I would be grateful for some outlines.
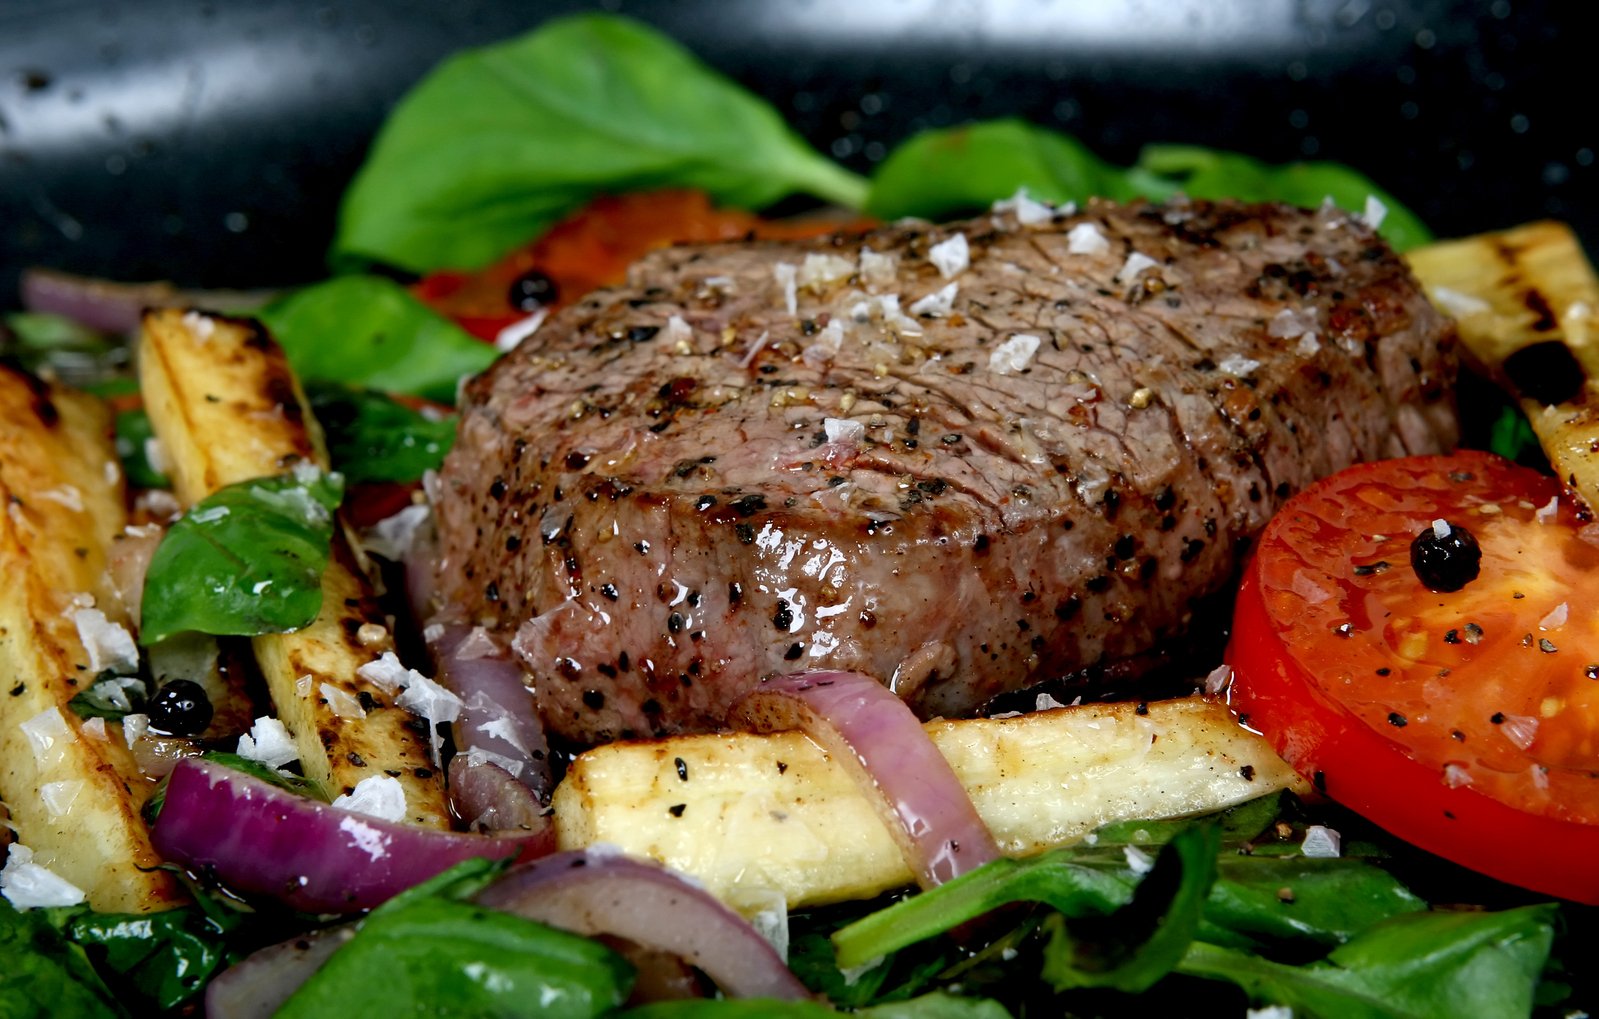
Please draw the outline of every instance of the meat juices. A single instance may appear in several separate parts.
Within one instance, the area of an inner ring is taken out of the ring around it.
[[[441,473],[439,589],[450,613],[513,635],[549,730],[576,743],[716,728],[733,698],[765,676],[822,666],[878,675],[924,716],[966,714],[998,694],[1141,653],[1184,629],[1192,601],[1228,582],[1248,541],[1292,491],[1360,459],[1447,450],[1455,442],[1453,325],[1431,307],[1404,265],[1360,220],[1333,209],[1192,202],[1165,206],[1090,204],[1085,212],[1022,226],[1010,212],[947,225],[901,224],[859,237],[669,248],[639,262],[624,287],[599,292],[559,315],[465,389],[460,436]]]

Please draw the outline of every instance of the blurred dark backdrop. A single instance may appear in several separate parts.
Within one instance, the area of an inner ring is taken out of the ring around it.
[[[1075,134],[1116,162],[1129,163],[1145,141],[1184,141],[1237,149],[1274,161],[1321,157],[1356,164],[1407,202],[1442,235],[1466,233],[1551,215],[1575,223],[1591,252],[1599,249],[1599,121],[1590,108],[1591,47],[1574,22],[1583,5],[1511,0],[1392,3],[1381,0],[1130,0],[1123,2],[904,0],[641,0],[601,5],[654,23],[738,80],[773,100],[821,149],[864,171],[894,143],[920,127],[1015,113]],[[31,2],[0,0],[0,308],[14,304],[16,270],[33,263],[128,280],[166,278],[187,285],[279,285],[318,277],[339,196],[385,112],[403,90],[452,49],[513,35],[550,16],[596,5],[571,2],[508,4],[463,0]]]

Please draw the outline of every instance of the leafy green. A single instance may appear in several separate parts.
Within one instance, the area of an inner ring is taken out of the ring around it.
[[[469,897],[500,871],[487,861],[469,861],[385,903],[366,918],[356,935],[332,955],[276,1014],[282,1019],[300,1019],[348,1013],[356,1001],[362,1015],[435,1015],[445,1002],[452,1016],[594,1017],[613,1009],[625,999],[632,982],[632,968],[615,953],[594,941],[470,902]]]
[[[707,1000],[662,1002],[627,1010],[619,1014],[618,1019],[827,1019],[840,1014],[824,1004],[813,1002],[785,1002],[756,999],[741,1000]],[[887,1003],[862,1009],[851,1014],[872,1019],[1009,1019],[1010,1013],[1000,1004],[991,1000],[970,998],[936,992],[902,1002]]]
[[[495,358],[498,352],[434,312],[394,281],[374,276],[349,276],[326,281],[285,295],[261,308],[257,314],[283,349],[302,382],[335,382],[421,396],[452,404],[460,377],[484,370]]]
[[[923,131],[897,146],[874,173],[865,208],[868,213],[887,219],[914,216],[937,219],[970,212],[1010,196],[1023,186],[1034,199],[1063,203],[1096,195],[1124,200],[1137,196],[1125,173],[1107,163],[1075,139],[1012,117],[956,127]]]
[[[0,356],[13,358],[27,370],[36,374],[44,372],[74,386],[108,394],[107,390],[123,390],[128,379],[131,360],[128,345],[122,338],[105,335],[63,316],[44,313],[19,312],[0,315]]]
[[[314,415],[324,431],[333,468],[343,474],[349,484],[369,482],[415,482],[428,470],[438,467],[455,439],[455,418],[449,417],[432,418],[405,406],[383,393],[323,383],[306,387]]]
[[[1181,831],[1161,852],[1152,870],[1139,882],[1129,903],[1112,914],[1070,922],[1057,913],[1044,924],[1050,938],[1044,953],[1043,978],[1058,990],[1080,987],[1109,987],[1132,993],[1142,992],[1167,974],[1177,964],[1197,932],[1205,900],[1216,874],[1216,858],[1221,842],[1218,828],[1203,824]]]
[[[1523,457],[1530,455],[1541,457],[1543,453],[1540,441],[1525,415],[1518,406],[1505,405],[1491,425],[1488,447],[1492,452],[1514,461],[1521,461]]]
[[[144,584],[140,641],[148,646],[181,631],[246,635],[293,630],[311,623],[322,605],[321,577],[328,560],[334,517],[343,489],[339,475],[307,472],[257,479],[224,487],[195,505],[167,531],[152,558]]]
[[[390,115],[342,204],[333,253],[335,263],[375,260],[413,270],[480,267],[532,237],[593,196],[667,186],[696,187],[731,205],[757,209],[790,194],[805,193],[849,207],[861,204],[865,183],[810,148],[769,104],[710,69],[665,36],[636,22],[601,14],[557,19],[518,39],[451,57],[413,88]]]
[[[148,457],[148,443],[155,435],[150,417],[143,408],[118,412],[115,418],[115,448],[128,482],[137,487],[150,489],[171,487],[170,479],[151,464]]]
[[[112,670],[106,670],[96,677],[94,682],[71,698],[67,705],[81,718],[101,718],[114,721],[121,721],[127,714],[144,711],[148,692],[146,683],[141,678],[116,675]]]
[[[6,898],[0,896],[0,1019],[45,1019],[56,1016],[71,1016],[86,1019],[121,1016],[126,1014],[93,967],[83,949],[67,940],[51,921],[51,915],[63,911],[49,910],[17,911]]]
[[[85,910],[68,923],[66,930],[72,941],[82,946],[103,966],[125,977],[134,989],[161,1010],[170,1010],[199,995],[208,980],[230,960],[222,940],[223,930],[198,909],[178,909],[152,914],[109,914]]]
[[[1496,912],[1437,912],[1409,914],[1380,923],[1316,962],[1294,967],[1256,955],[1195,942],[1178,969],[1190,975],[1227,980],[1242,986],[1256,999],[1292,1007],[1296,1015],[1356,1019],[1360,1018],[1443,1019],[1467,1015],[1482,1019],[1524,1017],[1531,1012],[1537,984],[1553,940],[1554,906],[1541,905]]]
[[[1280,201],[1313,208],[1329,197],[1343,209],[1363,212],[1368,196],[1377,198],[1386,209],[1379,232],[1399,251],[1430,242],[1433,236],[1422,221],[1368,178],[1348,166],[1327,162],[1292,163],[1276,167],[1240,154],[1187,145],[1147,145],[1129,174],[1142,185],[1142,192],[1152,198],[1165,198],[1179,190],[1193,198],[1235,198],[1248,201]]]
[[[1156,145],[1145,147],[1136,165],[1122,170],[1104,161],[1075,139],[1018,119],[1011,118],[924,131],[895,148],[873,176],[865,209],[886,219],[907,216],[941,218],[976,211],[1025,187],[1032,198],[1056,202],[1081,201],[1096,196],[1122,201],[1140,196],[1162,201],[1180,192],[1196,198],[1234,198],[1250,201],[1279,201],[1316,208],[1328,197],[1347,210],[1363,212],[1368,195],[1379,199],[1387,210],[1380,230],[1399,251],[1431,240],[1431,234],[1417,217],[1361,173],[1339,164],[1323,162],[1273,166],[1240,154],[1194,146]]]

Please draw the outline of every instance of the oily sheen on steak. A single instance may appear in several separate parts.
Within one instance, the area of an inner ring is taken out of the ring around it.
[[[600,292],[561,314],[465,389],[461,431],[434,494],[440,539],[439,591],[451,611],[514,640],[551,731],[577,742],[714,727],[737,695],[766,676],[821,666],[877,675],[924,715],[967,713],[999,693],[1139,654],[1185,626],[1193,600],[1228,581],[1248,540],[1293,490],[1359,459],[1443,450],[1455,441],[1453,327],[1431,308],[1402,263],[1363,222],[1337,211],[1197,202],[1157,206],[1091,205],[1079,215],[1004,212],[949,225],[900,224],[861,237],[665,249],[637,264],[627,286]]]

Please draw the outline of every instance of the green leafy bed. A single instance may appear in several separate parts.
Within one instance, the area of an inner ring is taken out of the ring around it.
[[[587,16],[558,20],[522,38],[456,56],[427,76],[395,109],[345,198],[330,262],[344,275],[282,297],[259,311],[306,383],[338,469],[348,482],[415,482],[450,446],[454,421],[395,402],[392,393],[451,403],[460,377],[484,369],[496,355],[383,276],[361,274],[377,265],[418,272],[483,266],[598,195],[665,186],[702,188],[722,203],[757,209],[797,193],[885,218],[968,215],[1024,187],[1034,199],[1233,197],[1362,208],[1374,196],[1388,209],[1381,230],[1401,250],[1431,239],[1424,225],[1361,173],[1329,162],[1271,166],[1242,155],[1183,145],[1150,145],[1131,168],[1110,165],[1073,139],[1016,118],[928,131],[906,140],[866,180],[819,155],[768,105],[651,30],[620,18]],[[1202,822],[1124,825],[1031,861],[1005,861],[893,905],[861,904],[794,916],[792,965],[805,982],[837,1005],[878,1017],[1240,1013],[1247,1004],[1274,1003],[1316,1016],[1518,1016],[1579,1001],[1560,959],[1594,925],[1588,909],[1537,903],[1485,882],[1470,887],[1504,909],[1433,909],[1395,875],[1395,858],[1356,838],[1336,860],[1298,855],[1303,809],[1271,798]],[[493,871],[487,863],[457,870],[378,909],[283,1014],[603,1015],[620,1008],[631,970],[606,948],[509,916],[489,915],[466,899]],[[17,911],[0,898],[0,1016],[141,1014],[190,1004],[211,975],[246,952],[304,927],[312,918],[248,911],[196,888],[198,906],[155,917],[97,915],[81,908]],[[299,626],[309,617],[340,487],[338,476],[272,479],[219,492],[174,527],[150,573],[164,615],[145,619],[145,640],[186,629],[242,633]],[[32,365],[66,367],[107,394],[127,391],[118,345],[49,317],[14,315],[0,329],[6,352]],[[824,1004],[695,1002],[637,1008],[636,1017],[827,1015]],[[118,416],[117,441],[132,482],[155,487],[165,480],[147,456],[150,423],[135,409]],[[1526,424],[1509,410],[1488,434],[1507,456],[1527,451]],[[219,597],[199,591],[178,561],[205,563]],[[264,580],[280,599],[248,597]],[[107,376],[83,375],[84,363],[111,366]],[[238,552],[264,549],[266,564]]]

